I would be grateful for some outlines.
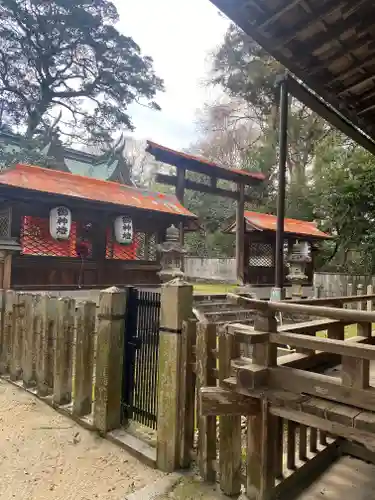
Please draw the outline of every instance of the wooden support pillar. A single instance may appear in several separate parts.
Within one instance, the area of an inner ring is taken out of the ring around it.
[[[241,183],[237,185],[237,190],[239,194],[239,200],[237,201],[236,212],[236,269],[238,284],[240,285],[244,285],[245,277],[245,228],[244,205],[244,184]]]
[[[95,302],[88,302],[79,305],[77,310],[76,331],[75,377],[75,391],[73,405],[73,413],[79,416],[83,416],[91,413],[92,405],[93,377],[93,366],[94,344],[95,326],[96,306]]]
[[[229,496],[238,495],[241,490],[241,416],[221,416],[219,422],[220,450],[219,454],[220,460],[220,487],[224,494]],[[221,332],[219,336],[219,382],[230,376],[231,368],[231,360],[240,357],[240,344],[235,341],[234,337],[227,332]]]
[[[2,264],[2,273],[1,271],[2,279],[2,288],[6,290],[11,288],[11,282],[12,260],[12,255],[11,253],[7,253]]]
[[[54,376],[53,401],[55,404],[62,405],[70,403],[72,394],[72,364],[73,352],[74,330],[75,300],[68,298],[59,298],[58,303],[56,337],[54,363]]]
[[[121,426],[121,402],[122,386],[123,364],[123,350],[126,305],[127,303],[127,292],[116,287],[111,287],[100,292],[97,341],[96,368],[95,391],[94,422],[95,426],[102,434]]]
[[[247,495],[250,500],[268,500],[271,496],[272,490],[275,484],[275,476],[279,472],[279,468],[275,463],[275,457],[281,452],[276,448],[281,438],[275,434],[282,431],[282,426],[276,417],[272,416],[269,410],[268,402],[264,400],[261,404],[261,409],[258,415],[254,416],[248,417],[247,434],[247,476],[246,491]],[[252,362],[258,364],[265,366],[272,366],[276,365],[277,357],[277,349],[276,344],[255,344],[253,350]],[[266,332],[277,332],[277,326],[276,319],[273,313],[266,312],[257,314],[254,325],[255,330]]]
[[[183,321],[189,320],[192,315],[192,307],[193,287],[178,280],[174,280],[163,285],[161,292],[161,303],[159,349],[158,384],[157,441],[157,467],[165,472],[171,472],[180,467],[181,447],[181,430],[182,424],[181,420],[183,413],[181,408],[182,400],[181,393],[185,384],[184,377],[186,372],[181,374],[182,348],[182,329]]]

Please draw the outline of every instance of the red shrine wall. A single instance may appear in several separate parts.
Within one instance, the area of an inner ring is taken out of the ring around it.
[[[80,285],[84,287],[101,287],[113,285],[130,284],[158,284],[160,281],[157,273],[161,267],[158,265],[156,248],[157,238],[155,233],[135,231],[131,245],[120,245],[115,239],[110,226],[104,231],[99,231],[94,227],[92,241],[84,240],[89,249],[87,257],[82,260],[80,256],[80,245],[82,241],[82,222],[73,220],[71,227],[71,233],[69,239],[65,241],[57,241],[51,237],[49,229],[49,219],[35,216],[21,216],[19,237],[22,249],[20,255],[13,256],[11,282],[13,287],[20,289],[55,289],[74,288]]]

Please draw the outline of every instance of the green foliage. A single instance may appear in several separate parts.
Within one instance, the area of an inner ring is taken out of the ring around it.
[[[63,111],[62,132],[75,139],[97,142],[110,142],[112,132],[133,128],[127,109],[132,102],[141,100],[155,108],[159,108],[153,100],[156,92],[163,89],[163,82],[154,74],[151,58],[143,56],[139,47],[132,38],[121,34],[117,29],[118,15],[115,5],[108,0],[2,0],[0,4],[0,95],[2,103],[0,109],[0,122],[23,129],[27,125],[26,137],[32,137],[38,129],[49,125],[59,110]]]

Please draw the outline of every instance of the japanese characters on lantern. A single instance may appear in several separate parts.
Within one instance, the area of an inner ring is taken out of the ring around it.
[[[127,216],[120,216],[115,219],[114,225],[115,237],[117,242],[124,245],[128,245],[132,244],[133,240],[133,226],[132,219]]]
[[[49,220],[50,232],[51,236],[56,240],[68,240],[70,236],[71,228],[72,221],[71,212],[68,208],[63,206],[59,206],[54,208],[50,210],[50,216]]]

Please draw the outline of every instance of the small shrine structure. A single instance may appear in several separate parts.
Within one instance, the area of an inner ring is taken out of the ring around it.
[[[245,210],[244,214],[245,230],[245,252],[244,285],[251,285],[258,298],[270,298],[271,290],[274,285],[275,275],[275,258],[277,217],[273,215]],[[303,247],[303,252],[307,255],[301,255],[299,261],[303,260],[304,264],[302,271],[306,278],[301,280],[302,288],[302,294],[306,296],[312,295],[313,277],[315,266],[315,259],[319,246],[319,242],[330,238],[329,235],[319,230],[314,222],[285,218],[284,223],[284,278],[287,298],[292,295],[293,278],[296,274],[295,265],[295,246],[297,242]],[[236,222],[232,221],[223,231],[227,233],[236,233]]]
[[[193,227],[195,216],[183,207],[176,197],[114,182],[85,177],[61,171],[20,164],[0,172],[0,287],[17,289],[56,290],[80,288],[101,288],[111,285],[140,284],[158,284],[160,267],[157,245],[164,242],[166,229],[172,225],[182,225],[186,231]]]

